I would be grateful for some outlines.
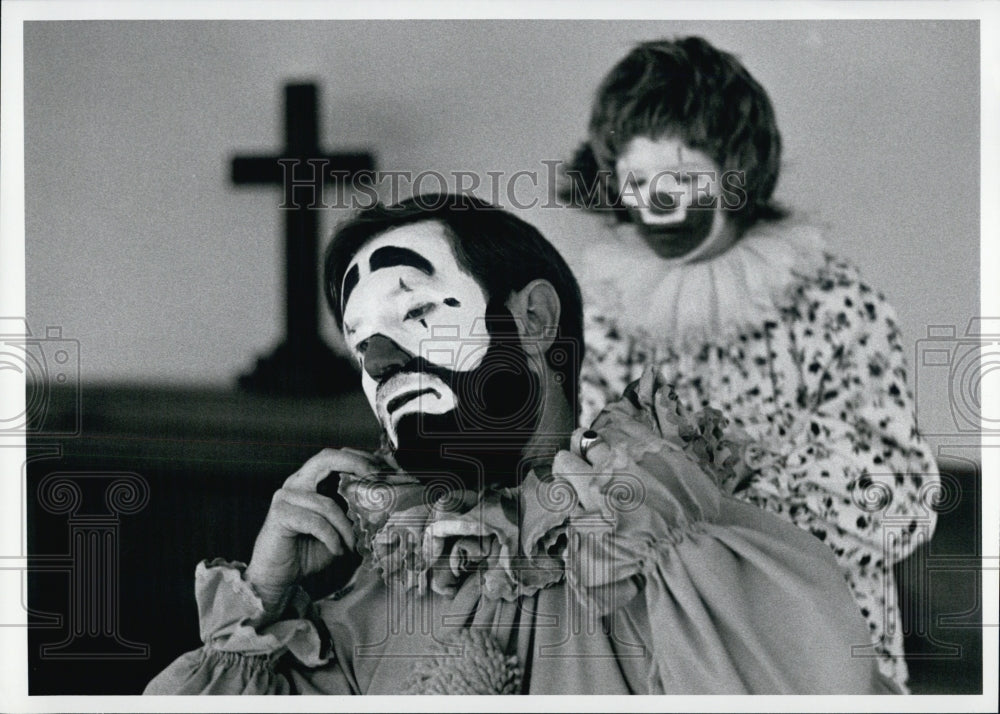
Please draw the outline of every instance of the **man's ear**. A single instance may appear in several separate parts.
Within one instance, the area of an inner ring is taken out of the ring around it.
[[[548,280],[536,279],[520,290],[512,293],[506,304],[515,320],[522,343],[526,349],[540,357],[546,354],[556,337],[561,313],[561,305],[559,297],[554,287]]]

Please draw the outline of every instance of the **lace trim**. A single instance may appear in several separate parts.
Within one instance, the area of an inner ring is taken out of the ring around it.
[[[780,223],[757,226],[726,252],[710,259],[696,262],[665,261],[650,250],[628,223],[610,231],[586,250],[580,275],[588,312],[597,312],[631,334],[644,336],[655,344],[689,351],[700,345],[737,336],[770,315],[777,315],[795,285],[821,268],[825,260],[824,243],[817,230],[805,225]]]
[[[484,695],[498,695],[518,694],[522,679],[522,671],[516,655],[507,656],[490,634],[478,629],[461,629],[453,639],[453,643],[462,647],[462,654],[455,656],[440,656],[419,661],[405,681],[403,688],[403,694]]]

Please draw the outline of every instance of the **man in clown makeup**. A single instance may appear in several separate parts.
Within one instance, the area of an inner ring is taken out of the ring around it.
[[[195,576],[204,647],[178,659],[148,685],[148,694],[382,694],[877,693],[892,690],[869,659],[851,657],[852,646],[866,642],[865,626],[827,548],[806,533],[728,495],[727,486],[753,465],[753,453],[725,435],[722,415],[709,409],[686,419],[671,388],[648,371],[586,429],[574,429],[582,327],[580,291],[563,258],[532,226],[472,196],[420,196],[396,206],[369,208],[337,230],[326,257],[327,300],[361,371],[362,386],[383,429],[383,444],[375,453],[329,448],[311,459],[276,492],[248,565],[220,560],[201,562]],[[344,565],[349,549],[364,556],[346,587],[315,601],[299,586],[303,576]],[[322,489],[334,480],[348,505],[346,514]]]
[[[366,214],[340,232],[327,259],[328,276],[337,276],[338,285],[328,284],[330,302],[346,341],[361,370],[362,385],[398,463],[408,470],[446,467],[476,481],[485,479],[515,483],[519,466],[532,456],[551,457],[565,423],[575,417],[575,383],[580,361],[581,301],[576,281],[556,251],[543,240],[523,241],[523,249],[512,249],[509,236],[527,232],[529,227],[507,214],[495,213],[493,222],[484,221],[478,211],[443,213],[443,220],[431,220],[419,202],[453,200],[449,197],[426,197],[385,214]],[[453,247],[452,235],[476,236],[476,240],[460,241],[461,253]],[[540,266],[535,272],[524,271],[525,263]],[[480,474],[480,464],[488,464],[490,474]]]

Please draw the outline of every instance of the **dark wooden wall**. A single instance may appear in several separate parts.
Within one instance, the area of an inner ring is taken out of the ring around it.
[[[33,556],[29,578],[29,619],[29,687],[32,694],[139,694],[150,678],[183,652],[200,646],[193,588],[194,567],[203,558],[221,557],[247,562],[274,490],[308,458],[326,446],[374,447],[378,428],[360,391],[329,399],[292,399],[257,396],[234,392],[93,386],[80,395],[55,391],[45,421],[50,432],[72,432],[79,412],[80,435],[30,438],[26,485],[29,551]],[[102,634],[113,615],[74,612],[68,604],[86,596],[71,598],[74,574],[63,567],[72,548],[70,530],[80,531],[110,511],[104,497],[114,480],[135,480],[138,476],[149,500],[138,511],[117,516],[118,580],[102,597],[116,599],[118,617],[113,629],[124,641],[145,647],[145,651]],[[75,515],[53,512],[54,498],[39,491],[46,479],[60,479],[60,473],[79,485],[83,499]],[[66,640],[76,626],[85,632],[61,650],[41,650]],[[87,626],[97,630],[96,636],[86,635]]]

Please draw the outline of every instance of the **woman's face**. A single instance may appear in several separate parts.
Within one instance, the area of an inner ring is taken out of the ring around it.
[[[734,226],[722,208],[723,177],[720,168],[703,152],[691,148],[678,139],[667,137],[660,138],[636,137],[630,141],[617,159],[615,166],[621,200],[649,247],[662,258],[693,260],[708,257],[723,251],[731,245],[735,237]]]

